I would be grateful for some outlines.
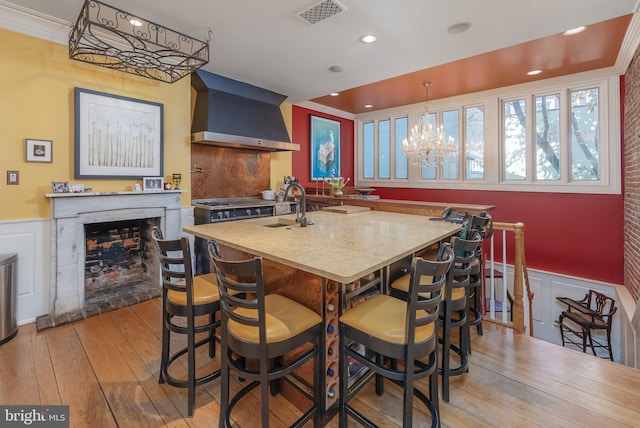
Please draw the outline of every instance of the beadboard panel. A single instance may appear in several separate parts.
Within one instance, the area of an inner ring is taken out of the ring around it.
[[[18,324],[23,324],[35,321],[36,316],[47,312],[49,297],[50,223],[49,219],[34,219],[32,220],[8,221],[0,222],[0,253],[4,254],[11,253],[18,253],[16,284],[17,290],[17,305],[15,309]]]

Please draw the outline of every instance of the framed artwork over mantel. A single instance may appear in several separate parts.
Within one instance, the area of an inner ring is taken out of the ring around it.
[[[336,177],[340,176],[340,130],[341,124],[339,121],[317,116],[310,115],[310,135],[311,169],[311,181],[323,180],[332,176]]]
[[[75,138],[74,169],[75,178],[139,178],[153,176],[163,176],[163,108],[162,104],[78,88],[75,88],[74,99]]]

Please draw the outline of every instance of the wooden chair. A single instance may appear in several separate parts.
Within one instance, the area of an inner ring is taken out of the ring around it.
[[[152,231],[152,238],[158,254],[162,275],[163,300],[162,319],[162,349],[159,379],[159,383],[167,383],[173,386],[188,389],[188,417],[193,416],[195,404],[195,388],[213,380],[221,375],[219,368],[196,378],[196,349],[204,345],[209,344],[209,357],[215,357],[215,330],[220,327],[220,322],[216,320],[216,313],[220,310],[218,289],[214,274],[193,277],[190,246],[187,237],[174,240],[164,240],[161,229],[156,226]],[[173,371],[169,369],[185,354],[187,362],[187,378],[181,378],[176,376],[177,364]],[[171,353],[171,334],[186,335],[187,345]],[[197,341],[195,336],[200,333],[207,333],[206,337]],[[196,318],[207,318],[206,322],[196,323]]]
[[[611,343],[611,328],[613,317],[617,310],[614,299],[594,290],[590,290],[583,299],[578,301],[567,297],[557,297],[558,301],[567,305],[567,309],[560,314],[558,323],[560,328],[562,343],[565,347],[565,341],[578,346],[586,354],[587,345],[597,357],[596,348],[603,348],[608,351],[610,360],[613,361],[613,355]],[[592,331],[604,330],[606,334],[606,344],[593,338]]]
[[[315,427],[321,426],[320,395],[324,388],[321,384],[321,359],[319,349],[322,339],[322,317],[301,304],[278,294],[265,294],[262,261],[261,257],[235,261],[222,259],[215,242],[210,241],[208,247],[217,277],[221,300],[221,314],[222,372],[219,427],[231,427],[231,412],[240,399],[256,387],[260,385],[261,401],[260,426],[269,427],[269,385],[278,379],[289,380],[293,372],[309,361],[313,359],[313,383],[312,394],[296,380],[289,383],[312,401],[312,406],[291,426],[301,426],[312,419]],[[230,372],[237,374],[242,379],[251,381],[230,398]],[[303,346],[307,347],[284,363],[282,357]],[[258,361],[258,370],[249,365],[249,359]]]
[[[477,330],[478,335],[482,335],[483,301],[483,286],[485,277],[484,273],[483,246],[484,240],[491,238],[493,235],[493,222],[491,217],[488,213],[484,212],[477,216],[472,216],[469,222],[469,232],[478,231],[482,241],[476,252],[476,261],[473,262],[471,273],[471,283],[469,311],[473,317],[470,321],[471,325],[475,325]]]
[[[354,360],[376,375],[376,394],[383,395],[383,379],[386,378],[403,387],[403,427],[413,427],[413,399],[414,395],[426,406],[430,414],[432,427],[440,427],[437,373],[437,320],[443,288],[450,277],[448,273],[454,258],[453,253],[448,244],[444,244],[447,248],[444,261],[429,261],[414,257],[411,268],[407,300],[383,294],[376,295],[344,313],[339,320],[340,350],[340,369],[339,426],[346,427],[349,415],[365,426],[372,427],[377,426],[348,403],[372,376],[362,376],[349,389],[349,359]],[[416,388],[416,380],[429,378],[429,391],[428,396]],[[398,369],[397,360],[403,360],[402,369]]]
[[[448,282],[444,294],[440,312],[439,322],[442,329],[442,356],[441,367],[439,371],[442,377],[442,397],[445,402],[449,401],[449,377],[460,375],[468,371],[468,357],[471,348],[470,337],[469,300],[469,290],[472,285],[470,276],[472,265],[476,259],[476,251],[482,240],[476,232],[472,232],[469,239],[462,239],[458,237],[452,237],[451,244],[455,258],[451,271],[452,280]],[[451,343],[452,330],[458,328],[458,344]],[[460,363],[455,367],[451,367],[451,357],[452,351]]]

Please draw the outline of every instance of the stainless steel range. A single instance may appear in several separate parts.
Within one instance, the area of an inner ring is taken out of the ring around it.
[[[242,197],[236,198],[196,199],[192,200],[192,205],[194,205],[194,221],[195,225],[230,221],[295,213],[298,201],[288,201],[281,203],[271,200],[267,200],[257,197]],[[209,259],[206,240],[195,237],[196,272],[201,273],[206,273],[210,272]]]
[[[243,198],[196,199],[191,201],[194,207],[195,224],[204,224],[259,217],[287,214],[295,212],[295,204],[298,202],[289,202],[282,204],[271,200],[266,200],[256,197],[247,197]]]

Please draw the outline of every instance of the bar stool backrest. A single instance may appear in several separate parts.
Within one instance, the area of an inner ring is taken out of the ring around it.
[[[455,263],[453,269],[453,274],[457,281],[469,281],[469,275],[471,271],[471,265],[477,255],[477,251],[482,242],[480,235],[476,230],[470,230],[469,239],[462,239],[458,237],[453,237],[451,240],[451,245],[455,254]]]
[[[223,325],[223,333],[226,332],[226,325],[230,319],[244,326],[258,328],[259,343],[263,346],[265,355],[267,351],[267,342],[265,320],[265,295],[262,262],[262,257],[256,257],[240,260],[228,260],[221,258],[217,245],[210,240],[209,251],[213,261],[219,288]],[[239,314],[238,308],[246,309]]]
[[[484,212],[477,216],[472,216],[469,225],[469,231],[475,230],[479,232],[482,239],[487,239],[492,237],[493,233],[493,224],[492,217],[488,213]]]
[[[442,247],[438,261],[430,261],[415,257],[412,262],[411,271],[412,275],[408,292],[407,325],[406,331],[408,336],[405,343],[409,344],[414,343],[415,328],[435,322],[439,313],[439,305],[442,299],[442,294],[451,278],[449,274],[455,258],[451,245],[444,243]],[[431,282],[423,280],[423,277],[432,277]]]
[[[166,298],[166,292],[170,290],[187,294],[186,302],[189,306],[193,300],[193,273],[191,265],[191,253],[188,239],[185,237],[175,240],[164,240],[160,227],[154,226],[152,230],[152,238],[157,251],[160,262],[162,278],[163,294]]]

